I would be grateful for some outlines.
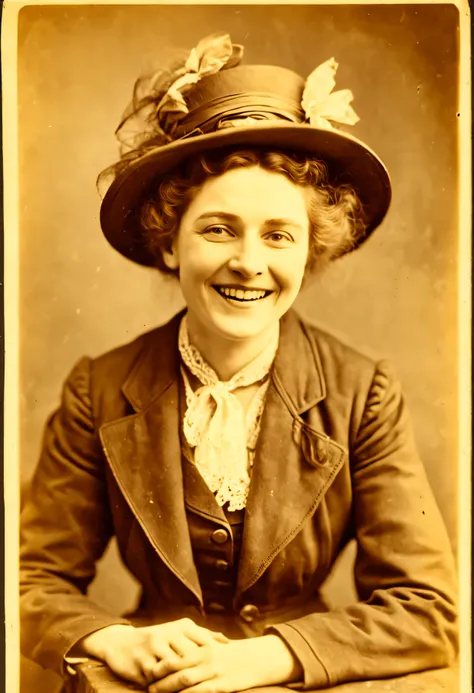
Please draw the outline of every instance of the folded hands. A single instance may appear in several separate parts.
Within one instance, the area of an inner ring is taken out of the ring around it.
[[[116,625],[101,629],[83,639],[80,644],[82,650],[88,655],[104,661],[115,674],[147,689],[149,693],[229,693],[254,687],[298,681],[302,676],[301,667],[284,642],[277,635],[267,635],[251,639],[229,640],[223,635],[199,626],[189,619],[182,619],[174,622],[140,628],[127,625]]]

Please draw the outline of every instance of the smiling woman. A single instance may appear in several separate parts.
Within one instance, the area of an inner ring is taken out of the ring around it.
[[[188,308],[189,329],[199,350],[204,346],[197,335],[205,335],[205,340],[213,343],[215,353],[209,364],[219,373],[222,356],[238,342],[247,341],[243,362],[233,364],[239,370],[260,353],[283,315],[293,303],[301,287],[308,256],[308,216],[304,190],[280,174],[270,173],[258,167],[235,169],[205,182],[183,216],[179,232],[170,249],[164,252],[164,261],[170,269],[179,269],[179,279]],[[255,299],[254,291],[264,293]]]
[[[240,64],[244,50],[223,33],[204,38],[182,63],[139,82],[117,134],[126,145],[120,161],[105,172],[113,176],[101,207],[102,230],[112,246],[130,260],[176,276],[187,306],[168,323],[96,359],[81,359],[65,383],[61,406],[48,422],[42,453],[22,519],[22,585],[23,649],[26,655],[64,675],[73,689],[77,658],[94,657],[106,663],[114,673],[154,693],[226,693],[275,684],[317,689],[344,682],[388,677],[451,664],[457,651],[453,564],[448,538],[416,449],[401,388],[386,361],[375,361],[301,320],[291,308],[304,281],[331,261],[358,248],[383,221],[390,203],[390,181],[384,165],[373,151],[341,128],[357,122],[350,90],[334,91],[337,64],[333,58],[316,68],[306,81],[286,68]],[[96,565],[112,536],[116,537],[122,559],[143,588],[137,611],[125,617],[108,613],[86,596]],[[354,574],[359,601],[346,608],[328,610],[319,589],[350,539],[358,543]]]

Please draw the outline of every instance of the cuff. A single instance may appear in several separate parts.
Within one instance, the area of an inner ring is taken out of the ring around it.
[[[299,631],[289,624],[279,624],[270,626],[265,629],[265,634],[276,634],[283,640],[301,664],[303,670],[304,680],[302,683],[287,684],[287,686],[296,689],[315,689],[328,686],[330,682],[328,674],[317,654]]]
[[[85,657],[77,657],[65,656],[63,662],[63,670],[68,674],[72,676],[76,675],[76,671],[75,666],[82,663],[87,663],[89,658],[84,656]]]

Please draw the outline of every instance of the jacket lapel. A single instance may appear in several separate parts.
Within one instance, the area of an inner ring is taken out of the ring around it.
[[[177,352],[177,332],[180,315],[169,323],[146,337],[144,347],[135,367],[122,388],[124,395],[135,409],[135,413],[122,419],[108,423],[101,427],[100,434],[104,450],[118,485],[145,533],[165,564],[196,596],[202,604],[202,596],[198,577],[193,558],[184,502],[183,483],[179,429],[179,364]]]
[[[278,553],[295,537],[302,525],[315,511],[324,493],[343,463],[344,450],[323,433],[307,426],[303,414],[325,397],[325,385],[316,345],[304,329],[296,315],[290,311],[282,321],[280,342],[267,395],[257,447],[246,511],[243,540],[236,591],[240,595],[255,583]]]
[[[305,421],[303,414],[325,397],[325,385],[316,345],[295,314],[290,311],[282,321],[280,342],[268,390],[253,470],[245,518],[243,541],[238,573],[237,592],[241,594],[255,583],[277,554],[295,537],[302,525],[315,511],[324,493],[343,463],[344,450],[320,431],[312,429]],[[184,482],[192,483],[192,478],[183,479],[179,411],[179,361],[177,347],[179,314],[171,322],[146,336],[142,352],[122,391],[136,412],[129,416],[103,425],[100,434],[105,453],[117,482],[141,526],[163,561],[178,578],[192,591],[202,604],[202,594],[193,558],[185,507]]]

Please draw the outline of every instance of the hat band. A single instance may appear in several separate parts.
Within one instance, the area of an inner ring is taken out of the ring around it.
[[[179,139],[192,134],[206,134],[225,127],[225,123],[237,119],[249,117],[259,120],[281,119],[297,123],[303,122],[305,116],[300,104],[294,100],[275,96],[274,94],[258,92],[233,93],[207,102],[202,106],[192,110],[180,121],[173,135],[173,139]]]

